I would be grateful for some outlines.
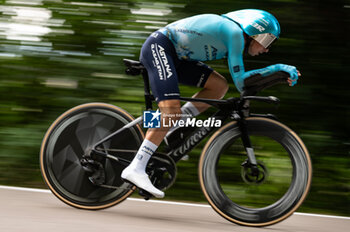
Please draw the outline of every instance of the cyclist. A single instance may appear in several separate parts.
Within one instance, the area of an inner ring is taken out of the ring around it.
[[[260,69],[245,71],[242,57],[244,51],[253,56],[268,52],[271,45],[280,36],[280,26],[276,18],[266,11],[254,9],[248,9],[231,12],[223,15],[207,14],[198,15],[180,20],[170,24],[151,34],[142,46],[140,60],[147,70],[149,76],[151,88],[164,119],[179,120],[181,114],[196,116],[210,107],[204,103],[194,102],[188,102],[181,107],[179,99],[179,92],[178,83],[197,86],[202,88],[193,98],[203,98],[222,99],[228,90],[228,85],[225,78],[201,61],[213,60],[227,58],[230,72],[236,88],[241,92],[244,87],[244,79],[255,75],[268,76],[278,71],[284,71],[290,74],[288,81],[290,86],[295,85],[300,74],[298,70],[293,66],[282,64],[276,64]],[[154,187],[145,171],[148,161],[164,138],[169,136],[167,127],[154,129],[149,129],[144,140],[131,164],[122,172],[122,178],[131,182],[158,198],[164,197],[164,192]]]

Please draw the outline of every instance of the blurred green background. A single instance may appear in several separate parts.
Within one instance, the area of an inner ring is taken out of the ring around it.
[[[306,201],[298,211],[350,216],[350,107],[349,44],[350,2],[329,0],[277,0],[255,1],[205,0],[177,1],[171,0],[158,2],[146,0],[69,1],[65,0],[1,0],[0,13],[0,185],[35,187],[45,188],[39,169],[39,153],[41,141],[47,128],[61,113],[76,105],[89,102],[105,102],[118,105],[137,117],[143,110],[143,84],[140,77],[132,77],[124,75],[123,58],[138,59],[140,47],[150,33],[175,20],[201,13],[213,13],[220,14],[230,11],[246,8],[257,8],[269,11],[277,17],[282,27],[281,39],[273,46],[269,53],[256,57],[245,57],[246,70],[265,67],[271,64],[280,63],[295,65],[303,74],[296,87],[280,86],[264,91],[261,95],[274,95],[282,100],[279,108],[264,104],[254,105],[255,112],[267,112],[276,114],[280,120],[298,133],[308,147],[314,167],[312,188]],[[206,201],[200,190],[197,174],[197,164],[202,145],[191,153],[188,161],[179,163],[177,182],[167,193],[167,198],[185,201]],[[226,59],[208,63],[226,77],[230,84],[230,89],[226,97],[238,96],[227,69]],[[181,95],[190,96],[198,89],[181,85]]]

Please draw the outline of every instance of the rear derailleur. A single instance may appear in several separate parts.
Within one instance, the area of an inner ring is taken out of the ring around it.
[[[80,160],[80,162],[85,172],[87,172],[89,175],[88,179],[95,185],[100,186],[104,184],[105,182],[106,177],[105,176],[105,172],[102,163],[98,161],[94,160],[90,157],[86,156],[82,156],[84,157]]]

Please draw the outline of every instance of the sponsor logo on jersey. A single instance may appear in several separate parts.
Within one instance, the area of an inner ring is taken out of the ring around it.
[[[215,46],[208,45],[210,46],[206,45],[203,47],[205,48],[206,58],[208,60],[212,60],[216,59],[217,53],[217,48],[213,47]]]
[[[197,31],[185,29],[180,28],[175,30],[178,32],[186,33],[190,34],[194,34],[198,36],[202,36],[202,33],[197,32]]]
[[[165,80],[171,77],[173,74],[167,58],[163,47],[158,44],[154,43],[156,44],[151,44],[151,48],[153,57],[154,58],[153,62],[158,71],[158,73],[160,80]]]

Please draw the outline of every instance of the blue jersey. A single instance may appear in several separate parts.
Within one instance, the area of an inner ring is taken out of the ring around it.
[[[202,14],[180,20],[170,24],[163,28],[159,29],[159,31],[170,39],[174,45],[178,58],[184,60],[206,61],[227,58],[228,60],[228,66],[233,80],[238,90],[242,92],[244,85],[244,79],[255,74],[260,74],[264,76],[272,74],[273,72],[280,71],[278,67],[272,66],[262,69],[253,70],[248,72],[245,72],[243,61],[243,53],[245,45],[243,30],[233,21],[223,16],[212,14]]]

